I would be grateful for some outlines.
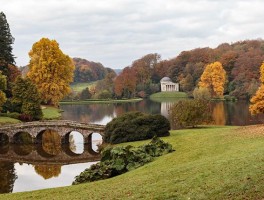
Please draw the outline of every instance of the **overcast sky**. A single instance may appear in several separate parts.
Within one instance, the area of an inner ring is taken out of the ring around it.
[[[43,37],[54,39],[59,43],[62,51],[72,57],[81,57],[92,61],[101,62],[104,66],[114,68],[123,68],[129,65],[135,60],[149,53],[157,53],[161,54],[163,60],[175,57],[183,50],[189,50],[200,47],[210,47],[215,48],[220,44],[225,42],[229,43],[247,39],[253,39],[264,38],[264,0],[41,0],[0,0],[0,11],[5,12],[13,36],[15,39],[13,54],[17,57],[16,62],[19,67],[28,64],[29,60],[28,54],[33,44],[38,41]]]

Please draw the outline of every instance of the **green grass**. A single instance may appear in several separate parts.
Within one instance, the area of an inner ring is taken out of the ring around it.
[[[103,104],[106,103],[124,103],[133,102],[137,102],[142,100],[141,98],[137,98],[135,99],[109,99],[105,100],[97,99],[86,100],[78,101],[61,101],[60,104],[89,104],[93,103],[92,104],[96,103],[100,104],[99,103]]]
[[[22,122],[20,120],[8,117],[0,117],[0,125],[3,124],[1,125],[6,124],[17,123]]]
[[[83,83],[74,83],[70,85],[72,86],[70,86],[74,92],[80,92],[86,88],[89,87],[90,89],[90,87],[95,85],[96,84],[96,80],[95,82]]]
[[[42,190],[30,192],[0,195],[0,199],[65,199],[152,199],[228,199],[263,199],[264,195],[264,137],[262,129],[258,135],[252,128],[224,127],[209,127],[203,128],[171,131],[171,137],[165,137],[164,140],[172,144],[176,151],[158,158],[154,161],[144,166],[120,176],[115,177],[107,180],[73,186]],[[136,146],[148,142],[146,141],[130,143]]]
[[[151,100],[160,102],[160,101],[164,102],[165,101],[169,101],[174,100],[178,98],[188,98],[187,94],[184,92],[160,92],[158,93],[157,93],[150,95],[150,98]]]
[[[43,119],[48,120],[55,119],[59,119],[61,116],[61,112],[63,112],[59,109],[54,107],[52,107],[46,106],[48,107],[44,107],[42,110],[43,114]]]

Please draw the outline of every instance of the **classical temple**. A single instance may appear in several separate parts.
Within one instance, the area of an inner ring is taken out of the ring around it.
[[[165,77],[160,80],[161,85],[161,89],[162,93],[164,91],[173,91],[178,92],[179,90],[179,83],[173,83],[171,79],[169,77]]]

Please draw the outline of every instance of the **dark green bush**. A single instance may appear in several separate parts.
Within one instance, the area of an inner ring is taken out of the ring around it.
[[[172,146],[156,137],[154,137],[150,143],[145,145],[140,146],[136,148],[131,146],[119,147],[113,147],[107,148],[102,151],[102,157],[100,162],[91,166],[89,169],[85,169],[81,174],[75,177],[74,185],[86,182],[90,182],[98,180],[101,180],[113,177],[122,174],[126,172],[137,168],[147,163],[152,161],[154,157],[157,157],[173,151]]]
[[[13,113],[0,113],[0,116],[4,117],[8,117],[16,119],[19,119],[20,115],[20,114],[15,112]]]
[[[161,115],[152,115],[146,114],[139,112],[129,112],[119,117],[115,118],[110,122],[106,126],[104,140],[105,142],[115,144],[124,142],[135,141],[141,140],[150,139],[156,136],[160,137],[169,135],[170,125],[169,121],[165,117]]]

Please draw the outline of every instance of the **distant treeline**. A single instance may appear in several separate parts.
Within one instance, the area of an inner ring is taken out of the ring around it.
[[[191,95],[196,86],[197,87],[201,76],[206,66],[211,63],[218,61],[222,63],[227,75],[227,81],[225,85],[225,89],[224,94],[234,96],[241,99],[247,99],[254,95],[260,84],[260,66],[264,60],[264,42],[261,38],[257,40],[249,40],[241,41],[230,44],[224,43],[213,49],[208,47],[204,48],[198,48],[188,51],[181,52],[177,57],[167,60],[161,60],[159,54],[148,54],[137,60],[132,62],[131,66],[125,68],[117,77],[115,83],[115,92],[117,96],[126,94],[126,91],[136,95],[142,90],[146,92],[144,88],[152,83],[157,84],[163,76],[168,76],[175,82],[180,83],[180,90]]]
[[[97,62],[89,61],[85,59],[79,58],[73,58],[74,63],[75,67],[74,76],[74,82],[90,82],[104,79],[108,73],[115,73],[113,69],[108,68],[104,67],[101,63]]]
[[[259,39],[257,40],[249,40],[241,41],[230,44],[224,43],[213,49],[208,47],[204,48],[198,48],[188,51],[181,52],[177,57],[167,60],[161,60],[161,56],[156,53],[146,55],[132,62],[130,66],[126,67],[115,77],[116,73],[113,69],[107,68],[100,63],[78,58],[73,58],[75,66],[74,77],[74,82],[89,82],[106,79],[107,74],[111,74],[113,82],[110,86],[112,87],[111,91],[113,96],[118,97],[124,97],[128,98],[137,96],[144,97],[159,90],[159,80],[165,76],[169,77],[175,82],[179,82],[181,91],[186,92],[191,95],[198,83],[206,65],[217,61],[221,62],[227,74],[227,82],[226,82],[224,94],[234,96],[241,99],[248,99],[254,94],[260,85],[259,76],[260,76],[259,69],[260,66],[264,60],[264,40]]]
[[[260,66],[264,60],[264,41],[260,39],[258,40],[250,40],[240,41],[232,44],[224,43],[214,49],[210,48],[198,48],[188,51],[184,51],[177,57],[169,60],[163,61],[163,65],[167,68],[169,78],[170,76],[174,82],[180,82],[181,90],[185,92],[192,92],[197,85],[206,65],[213,62],[217,61],[221,62],[227,74],[228,81],[225,88],[225,93],[239,98],[250,98],[257,90],[260,84],[259,78],[260,76]]]

